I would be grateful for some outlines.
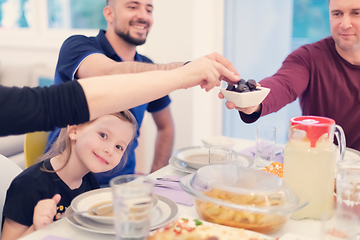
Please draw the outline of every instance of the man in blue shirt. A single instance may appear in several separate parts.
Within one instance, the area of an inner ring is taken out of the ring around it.
[[[103,12],[104,16],[107,21],[107,31],[101,30],[96,37],[88,37],[80,35],[71,36],[64,42],[60,50],[58,61],[55,74],[55,84],[59,84],[71,80],[97,76],[124,73],[132,73],[156,70],[169,70],[182,66],[184,63],[155,64],[148,58],[136,52],[136,46],[145,43],[147,35],[152,25],[153,21],[152,11],[153,9],[152,0],[139,0],[135,1],[127,0],[108,0]],[[170,98],[167,96],[143,105],[130,109],[137,121],[140,128],[144,116],[145,110],[151,113],[157,127],[157,135],[155,147],[155,152],[153,165],[151,171],[154,171],[166,165],[171,155],[174,139],[174,126],[169,106],[170,102]],[[138,144],[139,128],[132,146],[128,147],[128,153],[126,165],[120,171],[107,173],[98,174],[97,177],[101,185],[107,185],[110,179],[118,175],[134,173],[135,165],[135,153],[134,151]],[[59,129],[50,133],[47,150],[58,136]]]

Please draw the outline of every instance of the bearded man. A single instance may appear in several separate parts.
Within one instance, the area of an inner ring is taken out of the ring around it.
[[[137,53],[136,47],[145,43],[148,34],[153,23],[153,7],[152,0],[108,0],[107,5],[103,11],[104,16],[107,21],[107,30],[100,30],[96,37],[88,37],[81,35],[75,35],[68,38],[61,47],[55,74],[55,85],[68,81],[90,77],[115,74],[128,73],[135,73],[156,70],[170,70],[181,66],[185,63],[154,64],[149,58]],[[157,127],[157,136],[155,146],[154,163],[153,161],[152,172],[168,164],[172,151],[174,139],[174,126],[169,106],[170,102],[169,95],[151,102],[141,105],[131,109],[130,110],[135,117],[139,127],[133,143],[127,150],[127,160],[125,166],[119,170],[106,173],[96,174],[101,185],[107,185],[110,179],[118,175],[134,173],[135,167],[135,153],[134,151],[138,144],[139,131],[144,115],[145,111],[150,112]],[[59,130],[50,133],[47,149],[48,150],[57,137]],[[119,163],[124,164],[125,159]]]
[[[255,122],[260,117],[278,111],[287,104],[294,101],[299,98],[303,115],[313,115],[326,117],[334,119],[336,123],[342,127],[345,133],[346,139],[346,146],[360,151],[360,132],[358,130],[360,115],[359,105],[360,101],[360,7],[360,0],[328,0],[330,22],[331,36],[314,43],[302,46],[291,53],[284,61],[281,67],[275,74],[260,81],[261,86],[266,87],[271,89],[270,93],[260,105],[247,108],[237,108],[233,102],[226,102],[227,108],[232,109],[236,108],[239,112],[242,120],[247,123]],[[224,97],[220,92],[219,97]]]

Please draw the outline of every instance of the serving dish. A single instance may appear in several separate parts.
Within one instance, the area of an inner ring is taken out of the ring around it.
[[[226,100],[234,103],[237,107],[244,108],[255,106],[259,105],[266,97],[269,94],[270,90],[269,88],[261,87],[257,87],[258,90],[253,91],[249,92],[243,92],[241,93],[227,90],[224,88],[219,89],[224,96]]]
[[[84,193],[79,195],[72,200],[71,205],[74,212],[80,212],[89,211],[82,214],[82,217],[90,219],[93,221],[105,224],[114,224],[114,218],[112,212],[109,215],[101,216],[94,215],[90,213],[94,206],[100,206],[103,202],[103,204],[112,203],[113,199],[112,193],[110,187],[106,188],[102,188],[90,191]],[[157,205],[158,201],[157,195],[153,194],[152,204],[153,208]]]
[[[195,173],[183,177],[180,181],[180,186],[191,195],[197,212],[203,220],[228,226],[241,228],[262,233],[270,233],[282,228],[289,218],[292,212],[301,208],[298,204],[298,197],[285,186],[284,186],[281,178],[277,176],[258,169],[241,167],[232,165],[209,165],[201,168]]]

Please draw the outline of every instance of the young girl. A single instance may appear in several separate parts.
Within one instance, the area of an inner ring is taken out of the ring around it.
[[[60,217],[70,204],[75,197],[87,191],[99,188],[99,185],[93,173],[103,172],[108,171],[119,165],[121,159],[127,147],[135,135],[137,126],[136,121],[132,114],[128,111],[124,111],[116,114],[102,116],[90,122],[79,125],[74,125],[63,128],[58,139],[49,153],[42,158],[44,161],[37,163],[25,170],[15,178],[8,189],[3,212],[3,220],[2,240],[15,239],[42,228]]]

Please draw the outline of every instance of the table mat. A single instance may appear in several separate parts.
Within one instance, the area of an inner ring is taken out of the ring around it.
[[[157,194],[161,195],[170,199],[179,204],[185,205],[188,206],[192,206],[193,204],[190,194],[189,194],[183,190],[179,184],[179,182],[175,182],[159,180],[155,180],[155,185],[156,183],[160,184],[164,184],[168,186],[173,187],[173,189],[161,187],[154,187],[154,193]],[[161,176],[164,178],[170,178],[180,180],[182,176],[171,175]]]

